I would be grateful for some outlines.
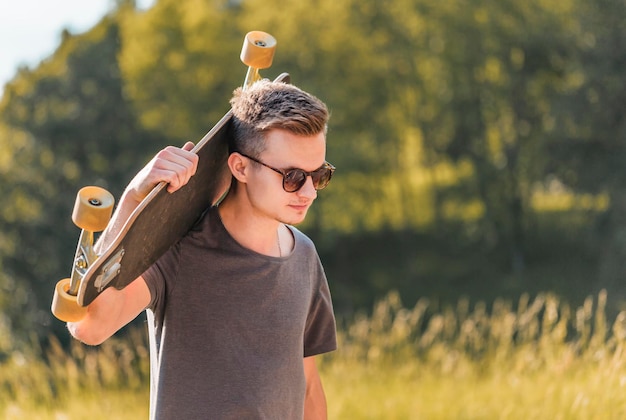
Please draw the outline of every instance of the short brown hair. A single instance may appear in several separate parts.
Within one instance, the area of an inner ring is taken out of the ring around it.
[[[311,136],[326,131],[329,115],[326,105],[319,99],[293,85],[280,82],[273,82],[265,79],[255,83],[247,89],[238,88],[234,93],[230,102],[233,110],[233,135],[229,148],[231,153],[237,151],[257,157],[265,149],[264,133],[273,129],[283,129],[300,136]]]

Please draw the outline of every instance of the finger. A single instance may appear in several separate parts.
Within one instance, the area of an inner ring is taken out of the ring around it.
[[[189,179],[196,173],[198,160],[197,154],[190,151],[193,147],[193,143],[189,142],[180,148],[169,146],[159,152],[153,159],[138,175],[132,184],[138,195],[146,195],[154,186],[160,182],[165,182],[169,184],[167,188],[168,192],[173,192],[179,189],[183,186],[188,183]]]
[[[192,153],[187,150],[170,147],[165,149],[157,155],[157,158],[154,163],[154,170],[153,175],[161,181],[165,181],[169,184],[167,188],[168,192],[174,192],[186,185],[190,179],[195,173],[197,169],[197,164],[198,158],[196,154]],[[184,148],[194,147],[192,143],[187,143]]]
[[[170,146],[163,151],[163,158],[183,166],[190,176],[194,175],[197,169],[198,159],[199,159],[197,154],[191,151],[195,145],[191,142],[187,142],[181,149]]]
[[[177,148],[170,146],[158,153],[154,163],[155,167],[162,169],[171,169],[176,171],[180,170],[192,174],[196,172],[198,157],[195,153],[182,149]]]
[[[193,175],[196,173],[198,164],[199,158],[196,152],[191,152],[195,146],[193,142],[187,142],[183,147],[182,149],[191,153],[190,155],[187,155],[187,158],[191,160],[192,164],[192,168],[191,175]]]

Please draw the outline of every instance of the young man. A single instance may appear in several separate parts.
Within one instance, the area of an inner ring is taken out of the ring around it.
[[[232,99],[234,136],[227,162],[233,177],[230,192],[218,206],[211,208],[189,233],[139,278],[121,291],[108,289],[91,304],[84,320],[67,324],[72,336],[88,344],[100,344],[147,308],[151,350],[151,418],[162,419],[326,419],[326,401],[313,356],[336,349],[335,322],[326,278],[314,246],[308,238],[292,226],[303,221],[319,190],[327,185],[334,169],[325,159],[328,111],[321,101],[293,86],[263,80],[246,90],[237,89]],[[113,219],[97,244],[103,246],[114,238],[132,211],[159,181],[169,182],[168,191],[173,192],[185,185],[196,170],[197,156],[189,151],[194,145],[188,142],[182,149],[169,147],[160,152],[130,183],[121,199]]]

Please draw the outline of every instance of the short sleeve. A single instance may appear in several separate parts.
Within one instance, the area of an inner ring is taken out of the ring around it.
[[[172,247],[149,268],[144,272],[142,276],[147,285],[151,295],[151,299],[148,308],[154,312],[160,312],[163,308],[167,291],[172,288],[171,281],[176,278],[179,266],[180,255],[179,248],[179,244]]]
[[[314,284],[313,297],[306,323],[304,338],[304,357],[307,357],[332,351],[337,350],[336,329],[336,325],[330,292],[326,278],[320,263],[318,278]]]

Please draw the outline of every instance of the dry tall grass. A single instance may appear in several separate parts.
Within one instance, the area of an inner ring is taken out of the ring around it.
[[[496,301],[489,312],[483,303],[470,308],[468,301],[461,300],[456,307],[433,312],[427,300],[420,301],[411,309],[402,308],[398,294],[393,293],[376,305],[371,317],[361,316],[341,330],[341,350],[325,358],[322,368],[329,400],[331,418],[344,419],[626,419],[626,313],[622,311],[610,325],[606,317],[606,292],[601,292],[596,299],[589,297],[582,306],[573,310],[553,295],[544,294],[532,299],[524,295],[514,309],[510,302]]]
[[[516,305],[503,301],[496,301],[489,311],[484,303],[473,306],[461,299],[455,307],[436,310],[424,299],[411,308],[404,308],[397,293],[392,293],[375,306],[371,315],[360,315],[339,328],[340,350],[322,358],[320,368],[328,398],[330,419],[589,419],[626,418],[626,312],[622,312],[610,323],[606,317],[606,292],[590,298],[574,310],[553,295],[545,294],[532,299],[524,295]],[[98,348],[88,348],[75,342],[67,354],[54,338],[48,350],[34,348],[30,354],[15,354],[0,365],[0,414],[7,418],[76,419],[119,418],[146,418],[148,409],[148,354],[144,331],[132,330],[122,339],[113,339]]]

